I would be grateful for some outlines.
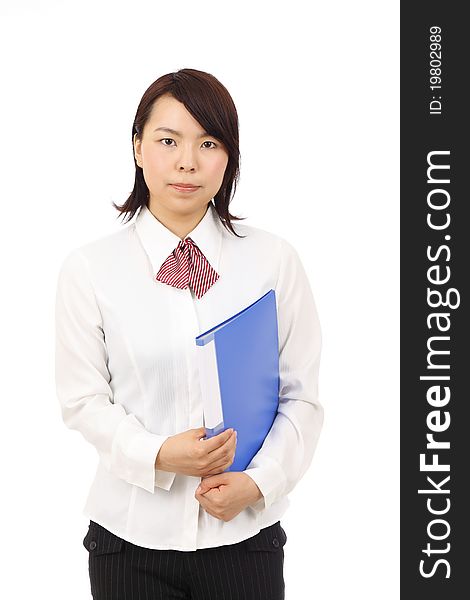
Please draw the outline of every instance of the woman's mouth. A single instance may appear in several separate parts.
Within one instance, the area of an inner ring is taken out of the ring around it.
[[[184,185],[174,184],[170,184],[172,188],[173,188],[178,191],[184,193],[190,193],[195,191],[199,189],[200,186]]]

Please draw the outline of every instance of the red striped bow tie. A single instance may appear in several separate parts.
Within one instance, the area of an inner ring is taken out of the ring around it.
[[[201,251],[190,237],[184,240],[181,240],[178,245],[163,263],[159,271],[156,276],[156,280],[181,289],[185,289],[189,285],[192,289],[199,300],[206,292],[218,279],[219,275],[211,266]]]

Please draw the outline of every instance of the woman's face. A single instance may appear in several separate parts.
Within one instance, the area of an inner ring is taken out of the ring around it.
[[[208,203],[220,189],[228,159],[228,154],[220,142],[212,136],[206,135],[200,125],[187,110],[184,105],[169,95],[163,95],[155,102],[150,116],[144,128],[142,141],[138,140],[134,137],[134,149],[137,164],[142,167],[144,178],[150,193],[149,205],[157,207],[169,215],[189,216],[204,212]],[[183,192],[170,184],[183,183],[199,186],[193,191]]]

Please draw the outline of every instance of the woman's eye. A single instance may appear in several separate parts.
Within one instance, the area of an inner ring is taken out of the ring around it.
[[[164,138],[159,141],[164,143],[163,146],[164,145],[169,146],[170,148],[171,144],[170,144],[165,143],[168,141],[173,142],[175,141],[171,138]],[[211,147],[217,147],[217,145],[213,142],[208,140],[202,143],[205,144],[210,144],[214,145]],[[208,146],[205,147],[208,148]]]

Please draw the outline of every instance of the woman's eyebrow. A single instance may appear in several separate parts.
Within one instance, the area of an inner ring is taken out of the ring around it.
[[[182,136],[182,133],[173,129],[166,127],[159,127],[154,130],[154,132],[159,131],[164,131],[175,135]],[[204,132],[197,137],[200,138],[205,137],[209,135],[207,132]]]

